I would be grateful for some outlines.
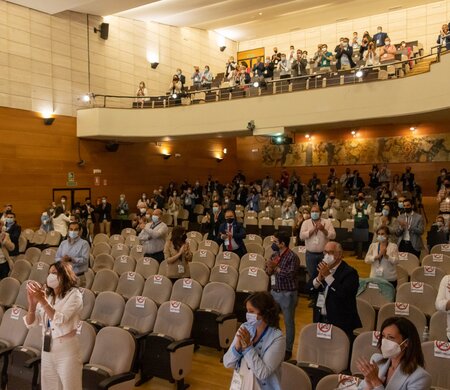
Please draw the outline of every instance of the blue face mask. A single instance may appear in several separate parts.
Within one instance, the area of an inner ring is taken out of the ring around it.
[[[398,208],[403,209],[404,205],[403,207],[403,202],[398,202]]]
[[[280,249],[276,243],[272,243],[271,248],[274,252],[279,252],[280,250]]]
[[[78,231],[69,231],[68,234],[69,238],[74,239],[78,237],[79,233]]]
[[[219,210],[219,208],[217,207],[213,207],[212,209],[214,214],[218,212]]]
[[[311,212],[311,218],[314,220],[318,220],[320,217],[320,212]]]
[[[246,320],[247,324],[251,326],[258,327],[261,323],[262,320],[258,320],[257,315],[258,314],[246,312]]]
[[[13,218],[6,218],[5,220],[6,224],[10,225],[11,224],[15,221],[14,220]]]
[[[389,214],[389,210],[387,210],[383,209],[382,212],[383,217],[384,216],[388,216]]]
[[[159,217],[155,215],[152,215],[152,219],[153,223],[158,223],[159,221]]]

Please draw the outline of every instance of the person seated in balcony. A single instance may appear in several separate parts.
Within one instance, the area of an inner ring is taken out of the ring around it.
[[[139,85],[137,90],[136,95],[138,97],[137,102],[139,107],[143,108],[145,102],[150,100],[151,99],[145,96],[148,96],[148,91],[147,89],[144,81],[141,81]]]
[[[375,34],[374,35],[372,40],[374,41],[377,47],[387,46],[386,40],[389,39],[388,34],[384,32],[381,26],[378,26],[377,29],[377,33]]]
[[[281,59],[279,63],[278,62],[278,66],[280,73],[280,79],[290,78],[291,76],[291,67],[289,62],[287,59],[285,54],[281,54]]]
[[[449,34],[450,34],[449,30],[450,22],[449,25],[445,24],[443,24],[437,40],[437,44],[441,45],[441,46],[446,48],[446,50],[450,50],[450,38]]]
[[[349,38],[344,38],[342,42],[337,49],[336,56],[337,61],[336,68],[339,70],[349,70],[357,65],[353,62],[353,49],[349,42]]]
[[[380,63],[380,59],[378,54],[375,49],[375,45],[374,42],[370,42],[367,49],[364,54],[364,59],[366,68],[367,67],[378,66]]]
[[[233,56],[230,56],[226,64],[225,75],[225,79],[229,80],[232,78],[232,74],[237,68],[237,64],[235,61]]]
[[[191,77],[193,84],[194,89],[196,90],[200,90],[202,85],[202,72],[201,74],[198,66],[194,66],[194,72]]]
[[[389,37],[388,36],[385,40],[385,45],[378,48],[378,50],[380,58],[380,62],[383,63],[387,63],[395,61],[395,55],[397,51],[396,47],[392,44],[391,45],[391,41]]]
[[[297,50],[297,53],[295,58],[292,64],[292,73],[293,77],[303,76],[307,74],[307,68],[306,70],[308,63],[307,56],[307,52],[302,52],[301,50]]]
[[[271,58],[271,61],[274,65],[275,66],[279,65],[278,64],[281,60],[281,53],[279,53],[277,47],[274,47],[273,50],[274,52]]]
[[[325,45],[323,45],[321,50],[322,50],[319,61],[319,69],[321,72],[330,71],[331,59],[332,61],[333,57],[332,52],[328,51],[328,47],[325,43]]]

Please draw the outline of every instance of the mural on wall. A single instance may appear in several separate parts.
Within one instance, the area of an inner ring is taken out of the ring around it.
[[[359,164],[390,163],[429,162],[450,161],[450,133],[425,136],[385,137],[369,139],[360,139],[356,138],[344,140],[334,140],[318,142],[304,142],[291,145],[265,145],[262,150],[263,165],[272,167],[281,166],[307,166]]]

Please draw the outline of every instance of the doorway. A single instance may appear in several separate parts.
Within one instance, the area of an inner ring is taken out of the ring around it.
[[[66,196],[67,200],[67,206],[66,206],[68,210],[72,210],[74,204],[79,203],[83,205],[86,197],[91,197],[91,188],[55,188],[51,191],[53,192],[52,198],[55,203],[59,204],[61,196]]]

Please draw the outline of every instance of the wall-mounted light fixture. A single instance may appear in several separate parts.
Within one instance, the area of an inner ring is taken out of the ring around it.
[[[223,157],[217,157],[216,160],[217,163],[221,163],[223,161]]]
[[[52,125],[55,119],[53,116],[53,112],[50,110],[46,110],[41,113],[43,120],[44,124],[47,125]]]
[[[156,69],[158,67],[159,63],[157,62],[153,62],[152,61],[151,66],[152,69]]]
[[[162,155],[164,160],[166,160],[170,159],[171,155],[170,153],[166,153]]]
[[[227,46],[220,46],[220,50],[221,52],[225,51],[226,47]]]
[[[94,31],[95,33],[100,32],[100,37],[105,40],[107,40],[109,35],[109,24],[107,23],[101,23],[99,27],[94,27]]]

